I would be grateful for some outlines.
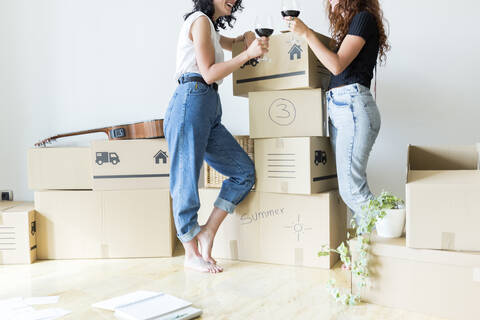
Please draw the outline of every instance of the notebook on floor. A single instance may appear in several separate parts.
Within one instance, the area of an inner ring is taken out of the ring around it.
[[[202,310],[192,307],[191,303],[173,296],[159,292],[145,291],[137,291],[132,293],[97,303],[91,306],[103,309],[115,311],[114,316],[119,319],[124,320],[183,320],[194,319],[202,314]]]

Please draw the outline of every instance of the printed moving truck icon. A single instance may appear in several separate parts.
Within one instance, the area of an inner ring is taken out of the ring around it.
[[[245,64],[240,67],[242,69],[246,67],[247,65],[251,65],[252,67],[256,67],[259,62],[258,59],[254,58],[252,59],[251,59],[245,63]]]
[[[110,162],[114,165],[118,164],[120,161],[118,154],[114,152],[97,152],[96,154],[96,158],[95,162],[99,165],[103,165],[101,164],[106,163]]]
[[[314,162],[317,167],[321,162],[324,165],[326,165],[327,161],[327,155],[325,151],[320,150],[316,150],[315,153],[315,157]]]

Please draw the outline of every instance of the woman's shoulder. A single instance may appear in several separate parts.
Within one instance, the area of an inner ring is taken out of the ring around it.
[[[185,22],[188,23],[192,23],[196,21],[197,19],[201,18],[205,18],[209,20],[210,20],[206,14],[201,11],[196,11],[191,13],[186,17]]]
[[[355,14],[354,18],[353,16],[353,21],[358,22],[368,22],[375,21],[375,16],[370,12],[366,10],[363,10]]]

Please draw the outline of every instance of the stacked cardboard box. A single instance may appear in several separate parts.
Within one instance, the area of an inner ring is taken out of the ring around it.
[[[36,218],[33,203],[4,201],[0,201],[0,265],[5,264],[29,264],[34,262],[37,257],[36,232]]]
[[[146,140],[93,141],[90,147],[76,148],[71,147],[30,149],[28,155],[29,185],[35,192],[35,207],[37,214],[37,254],[39,259],[114,258],[172,256],[176,241],[171,211],[171,201],[169,191],[169,164],[167,146],[165,139],[150,139]]]
[[[431,147],[421,146],[409,146],[408,151],[406,194],[407,223],[406,228],[406,238],[389,240],[374,237],[370,257],[372,286],[362,290],[354,287],[356,291],[367,302],[429,314],[450,319],[480,319],[480,310],[475,306],[480,294],[480,240],[478,229],[480,222],[480,212],[477,201],[480,195],[480,180],[479,155],[476,145],[464,146]]]
[[[346,208],[338,194],[335,159],[327,133],[327,120],[324,90],[328,87],[330,74],[314,55],[305,40],[298,39],[289,33],[270,37],[269,62],[251,61],[233,74],[234,95],[249,96],[250,138],[254,140],[256,179],[255,189],[237,208],[232,217],[228,217],[218,231],[212,253],[214,257],[238,260],[326,268],[332,267],[338,259],[337,255],[319,258],[317,254],[323,244],[336,248],[346,237]],[[200,191],[202,206],[198,213],[201,224],[207,220],[219,190],[205,189]],[[317,35],[326,44],[331,43],[329,38]],[[235,45],[233,55],[237,54],[243,49]]]

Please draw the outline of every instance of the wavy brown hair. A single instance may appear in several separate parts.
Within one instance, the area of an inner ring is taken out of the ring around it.
[[[391,49],[384,26],[389,23],[384,18],[383,13],[378,0],[340,0],[332,13],[330,1],[327,0],[327,10],[330,23],[330,32],[338,47],[347,35],[353,17],[358,13],[362,11],[366,11],[370,13],[375,17],[378,29],[379,39],[379,58],[380,64],[384,64],[386,60],[386,53]]]

